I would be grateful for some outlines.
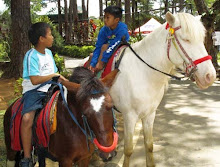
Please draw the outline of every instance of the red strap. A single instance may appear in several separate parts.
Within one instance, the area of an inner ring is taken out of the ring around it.
[[[168,22],[166,25],[166,29],[168,29],[170,27]]]
[[[209,55],[207,56],[206,56],[202,58],[198,59],[192,62],[196,65],[199,64],[207,60],[211,60],[212,58],[213,57]]]

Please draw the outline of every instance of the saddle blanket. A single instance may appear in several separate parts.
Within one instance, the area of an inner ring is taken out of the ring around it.
[[[115,69],[115,65],[116,63],[120,58],[122,52],[127,46],[128,45],[123,45],[119,47],[113,54],[108,61],[104,70],[100,71],[102,73],[100,74],[96,74],[101,77],[99,78],[103,78],[108,74]],[[86,66],[88,62],[87,62],[83,65]]]
[[[37,144],[35,145],[39,145],[43,147],[48,147],[49,141],[49,136],[55,132],[56,130],[57,119],[56,118],[56,112],[57,108],[56,106],[58,98],[60,91],[56,91],[52,96],[45,106],[40,112],[36,119],[36,122],[34,122],[33,134],[37,134],[33,136],[33,141]],[[16,151],[18,151],[22,150],[21,135],[20,136],[21,127],[21,123],[22,117],[21,113],[23,106],[22,102],[22,98],[20,98],[13,104],[12,108],[10,128],[11,144],[11,148]]]

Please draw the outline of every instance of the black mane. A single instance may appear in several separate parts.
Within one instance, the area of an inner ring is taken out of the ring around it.
[[[70,80],[71,82],[75,82],[76,83],[81,84],[79,91],[77,93],[76,97],[79,102],[80,102],[84,101],[87,97],[105,93],[106,91],[106,89],[100,80],[94,75],[92,71],[84,67],[77,67],[75,68],[74,69],[72,76],[71,74]]]

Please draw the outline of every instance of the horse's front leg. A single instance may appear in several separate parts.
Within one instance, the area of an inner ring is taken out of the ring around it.
[[[68,158],[63,158],[58,160],[59,163],[59,167],[72,167],[73,165],[73,160]]]
[[[154,162],[153,153],[153,125],[155,117],[155,113],[157,112],[153,112],[152,114],[145,116],[147,117],[142,118],[142,122],[144,135],[144,140],[146,156],[146,166],[149,167],[153,167],[155,166]]]
[[[129,162],[131,154],[132,156],[133,148],[133,136],[135,128],[135,127],[137,120],[137,116],[132,114],[130,113],[132,112],[128,112],[131,114],[124,113],[123,117],[124,121],[124,158],[123,167],[129,167]]]

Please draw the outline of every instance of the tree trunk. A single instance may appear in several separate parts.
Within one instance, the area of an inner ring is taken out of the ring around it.
[[[105,4],[107,8],[108,5],[108,0],[105,0]]]
[[[111,0],[111,5],[114,5],[114,0]]]
[[[58,0],[58,22],[59,26],[58,31],[59,29],[59,33],[62,37],[62,19],[61,6],[60,0]]]
[[[25,54],[30,48],[30,43],[28,39],[28,28],[29,30],[31,24],[30,9],[30,0],[12,0],[11,3],[11,32],[12,36],[11,53],[10,57],[11,59],[10,65],[6,68],[2,76],[4,78],[17,78],[22,77],[23,65],[23,59]]]
[[[87,0],[87,16],[86,14],[87,18],[86,16],[87,20],[89,17],[88,12],[89,14],[89,0]]]
[[[164,4],[165,3],[164,7],[165,5],[164,14],[165,14],[169,11],[168,7],[169,9],[169,1],[167,0],[165,0]]]
[[[68,36],[69,34],[68,38],[68,42],[71,43],[73,42],[73,30],[72,32],[73,28],[72,29],[73,25],[73,16],[74,4],[74,0],[70,0],[69,3],[69,21],[68,32],[69,32]]]
[[[183,12],[182,11],[184,8],[184,0],[179,0],[179,12]]]
[[[102,0],[99,0],[99,13],[101,19],[103,16],[103,4]]]
[[[85,5],[85,0],[82,0],[82,19],[85,20],[86,18],[87,13]]]
[[[116,3],[117,6],[122,7],[122,3],[121,0],[117,0]]]
[[[202,15],[202,21],[207,31],[205,40],[205,44],[207,51],[212,57],[213,58],[212,61],[214,65],[214,66],[218,66],[217,59],[217,52],[214,46],[213,45],[212,34],[215,30],[215,28],[214,24],[216,20],[217,15],[219,15],[220,11],[220,2],[219,0],[215,1],[210,10],[207,7],[204,0],[194,0],[195,4],[199,14]]]
[[[132,30],[134,30],[136,26],[135,23],[135,19],[136,13],[135,8],[136,10],[136,4],[135,0],[132,0]]]
[[[125,0],[125,22],[128,26],[132,26],[130,25],[131,23],[131,19],[130,6],[130,0]]]
[[[69,41],[69,35],[68,22],[68,11],[67,0],[64,0],[64,6],[65,20],[65,43],[68,43]]]

